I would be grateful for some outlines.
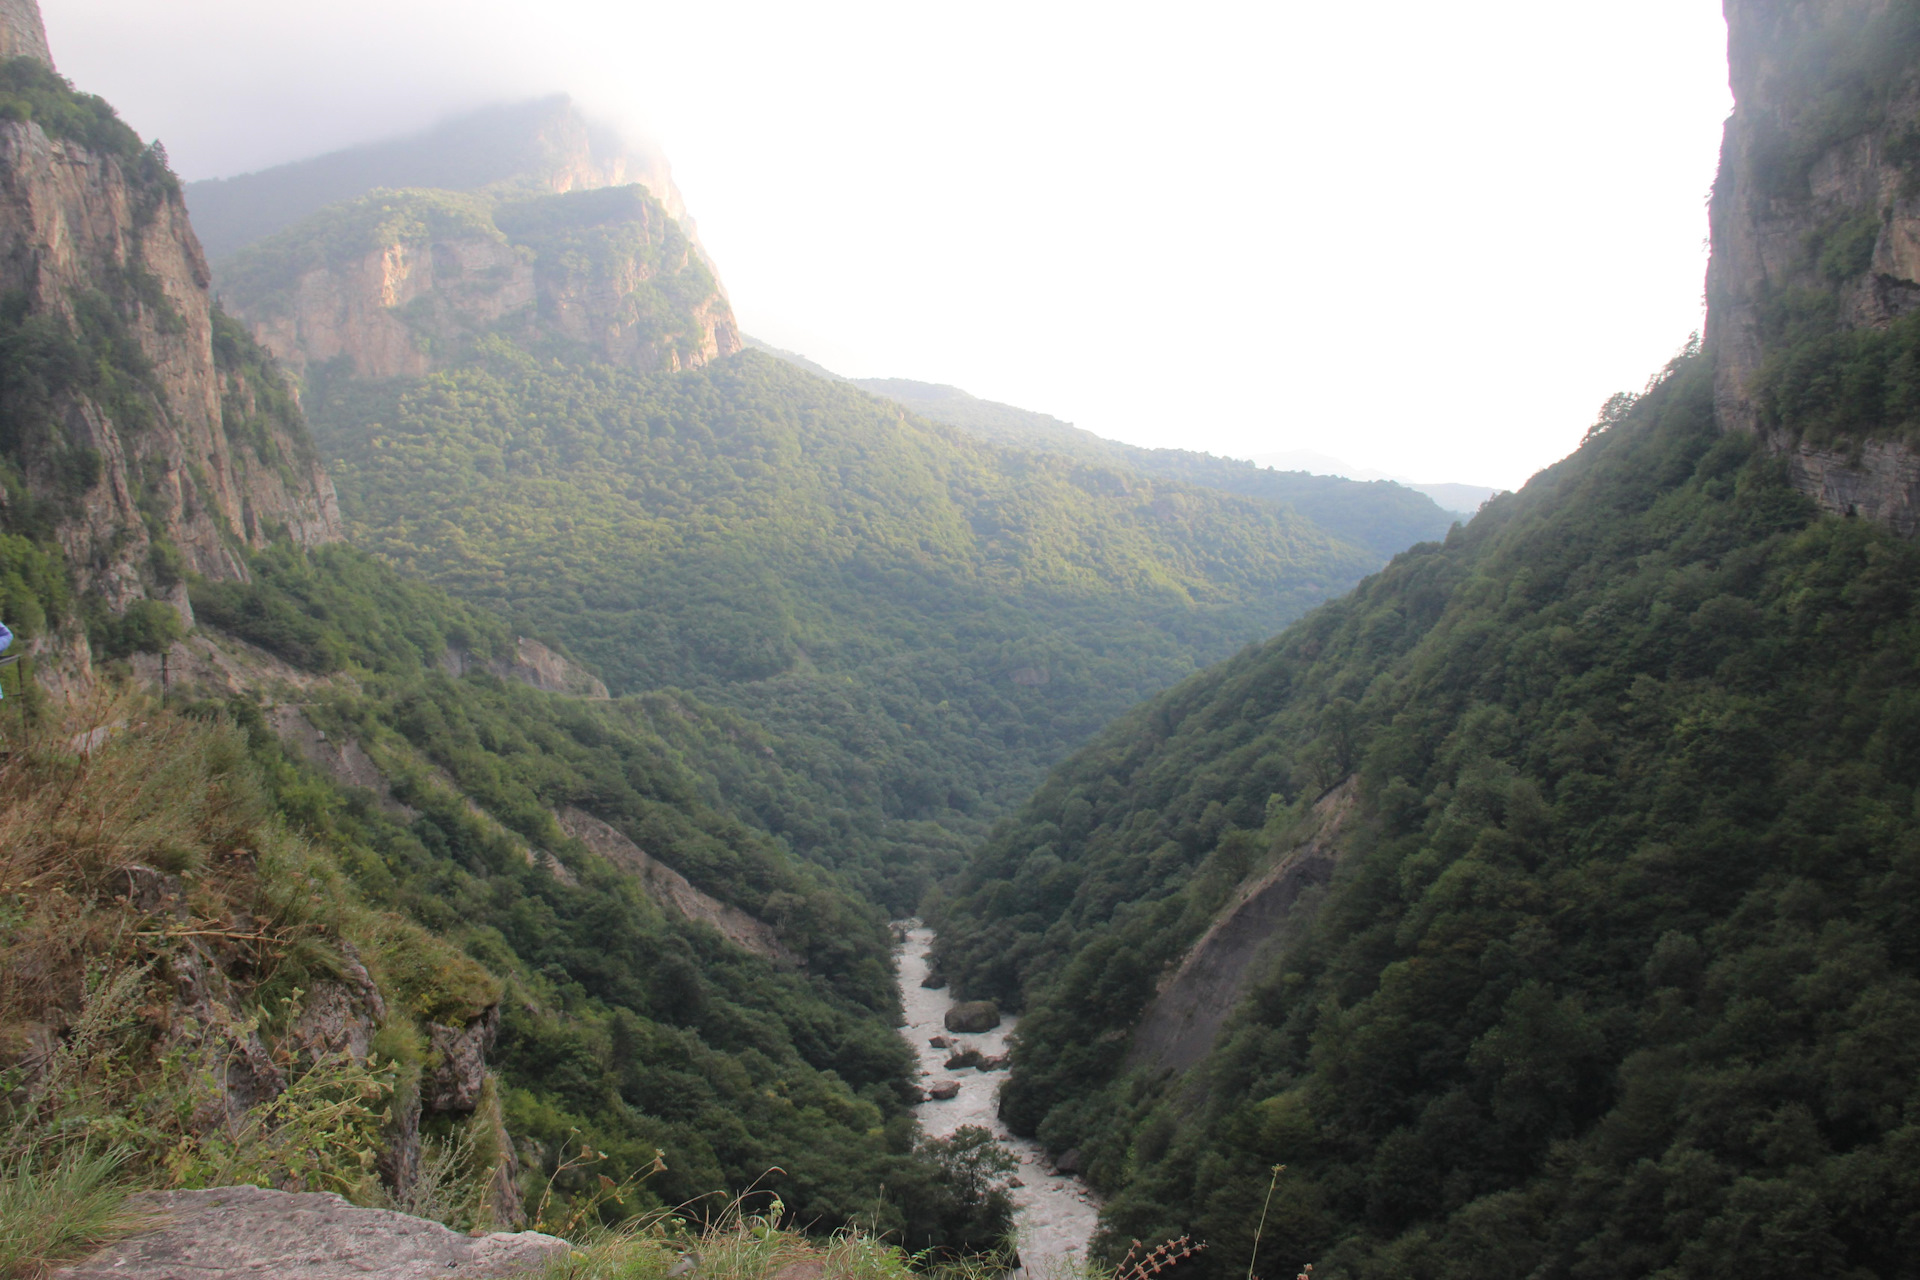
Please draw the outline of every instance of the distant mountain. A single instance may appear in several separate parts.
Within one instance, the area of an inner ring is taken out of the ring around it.
[[[800,354],[777,347],[749,335],[742,334],[742,341],[745,348],[760,351],[803,369],[814,375],[831,381],[851,383],[853,380],[836,373]]]
[[[1438,503],[1395,483],[1358,483],[1339,477],[1267,470],[1246,462],[1186,450],[1146,449],[1110,440],[1046,414],[981,399],[956,387],[897,378],[847,379],[798,354],[746,337],[744,343],[825,378],[846,382],[909,407],[922,415],[1003,447],[1042,451],[1290,506],[1337,537],[1386,559],[1414,543],[1444,536],[1453,520]]]
[[[697,244],[697,237],[666,160],[656,149],[629,141],[612,128],[588,120],[566,96],[557,96],[535,101],[485,108],[415,135],[362,145],[250,174],[186,183],[185,197],[207,257],[217,262],[327,207],[381,189],[431,189],[462,192],[509,188],[524,194],[557,193],[638,183],[645,187]]]
[[[1444,509],[1469,516],[1500,491],[1490,486],[1455,483],[1424,483],[1368,468],[1361,468],[1329,455],[1309,450],[1289,450],[1274,453],[1256,454],[1251,460],[1258,465],[1281,470],[1304,470],[1320,475],[1338,476],[1356,480],[1392,480],[1426,494]]]
[[[1393,482],[1358,482],[1336,477],[1265,469],[1245,461],[1180,449],[1148,449],[1109,440],[1048,415],[981,399],[957,388],[902,379],[857,379],[855,385],[901,403],[930,418],[957,426],[979,437],[1007,447],[1054,452],[1128,470],[1288,505],[1340,538],[1387,558],[1419,541],[1444,537],[1453,517],[1427,496]]]

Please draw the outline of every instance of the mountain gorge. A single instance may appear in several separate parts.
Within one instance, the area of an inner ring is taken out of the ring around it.
[[[746,339],[663,160],[556,99],[492,108],[414,136],[183,188],[159,148],[57,74],[32,0],[0,0],[0,418],[0,613],[23,641],[0,717],[0,1191],[108,1159],[111,1186],[324,1188],[471,1231],[535,1224],[581,1243],[669,1212],[751,1237],[865,1230],[954,1275],[1010,1240],[1009,1183],[984,1135],[930,1139],[895,982],[891,920],[920,911],[938,928],[936,981],[1020,1015],[1000,1116],[1105,1197],[1091,1276],[1164,1245],[1121,1276],[1515,1280],[1911,1275],[1920,1241],[1920,410],[1920,9],[1906,0],[1726,0],[1735,107],[1712,197],[1708,324],[1640,394],[1612,398],[1575,453],[1458,524],[1420,493],[1109,441],[1052,418],[911,379],[847,379]],[[632,1275],[734,1278],[675,1235]],[[847,1266],[809,1251],[788,1280]],[[767,1243],[743,1276],[792,1261]]]
[[[380,191],[323,208],[216,263],[220,295],[302,382],[317,438],[344,490],[355,540],[589,661],[617,694],[680,688],[754,722],[759,749],[706,757],[739,811],[900,914],[1061,754],[1133,702],[1291,620],[1415,538],[1444,532],[1446,518],[1417,494],[1325,481],[1312,494],[1232,492],[1207,480],[1136,470],[1122,453],[983,443],[825,377],[744,352],[718,281],[661,203],[636,186],[528,195],[548,179],[539,168],[481,190]],[[328,165],[373,167],[383,148],[329,158]]]
[[[0,70],[0,232],[10,243],[0,305],[0,611],[31,655],[8,677],[0,776],[0,1162],[29,1182],[98,1160],[147,1185],[323,1187],[458,1226],[612,1222],[752,1184],[818,1231],[860,1221],[931,1257],[979,1252],[1005,1239],[1006,1202],[982,1189],[970,1149],[921,1134],[889,962],[887,914],[907,911],[1054,762],[1124,708],[1340,593],[1384,558],[1282,503],[1043,450],[1001,448],[740,348],[728,302],[666,179],[558,102],[495,112],[427,136],[187,191],[229,247],[209,270],[164,152],[54,73],[31,3],[0,8],[15,57]]]

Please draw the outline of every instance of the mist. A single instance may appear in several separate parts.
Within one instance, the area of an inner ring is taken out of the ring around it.
[[[1574,446],[1607,394],[1640,386],[1700,324],[1708,190],[1727,98],[1723,23],[1714,0],[1637,0],[1577,8],[1499,1],[1466,6],[1136,5],[670,5],[561,0],[535,7],[476,0],[345,0],[321,10],[232,0],[43,0],[60,69],[166,145],[184,178],[226,176],[425,126],[484,103],[561,92],[664,148],[747,332],[849,374],[948,382],[1134,443],[1242,455],[1311,448],[1393,474],[1512,487]]]

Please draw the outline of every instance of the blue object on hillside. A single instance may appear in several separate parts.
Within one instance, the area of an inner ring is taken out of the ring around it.
[[[6,627],[4,623],[0,623],[0,654],[4,654],[11,645],[14,638],[12,632]],[[4,699],[4,688],[0,685],[0,699]]]

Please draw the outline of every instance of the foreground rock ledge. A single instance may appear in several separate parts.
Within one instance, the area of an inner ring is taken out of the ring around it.
[[[548,1255],[568,1248],[563,1240],[533,1232],[469,1237],[432,1221],[385,1210],[359,1208],[332,1193],[288,1193],[251,1187],[141,1194],[133,1202],[157,1214],[154,1228],[108,1248],[75,1267],[54,1273],[65,1280],[263,1280],[267,1277],[297,1277],[302,1280],[411,1280],[428,1277],[495,1278],[540,1268]]]

